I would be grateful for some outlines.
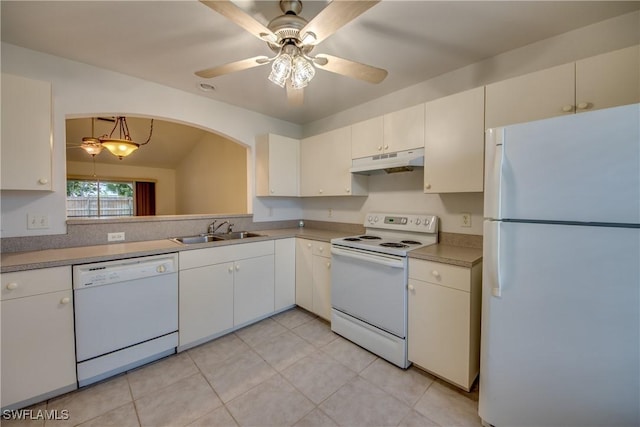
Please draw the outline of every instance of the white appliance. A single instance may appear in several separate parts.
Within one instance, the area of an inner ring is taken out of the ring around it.
[[[352,166],[349,172],[358,174],[371,175],[412,171],[416,168],[424,168],[424,148],[418,148],[397,152],[379,154],[372,156],[355,159],[352,162]]]
[[[640,420],[640,105],[631,105],[488,130],[486,139],[485,200],[482,330],[479,402],[479,413],[484,423],[500,427],[639,426]]]
[[[77,370],[79,386],[84,386],[174,353],[178,342],[178,263],[177,254],[169,254],[73,266]]]
[[[407,352],[407,252],[437,242],[438,220],[434,215],[371,213],[365,217],[366,234],[332,239],[332,281],[331,292],[332,314],[331,328],[335,332],[402,368],[408,367]]]

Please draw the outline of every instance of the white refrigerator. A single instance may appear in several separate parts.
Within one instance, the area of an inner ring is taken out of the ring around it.
[[[481,357],[479,399],[479,414],[484,423],[498,427],[640,426],[640,106],[636,104],[487,130],[486,142]]]

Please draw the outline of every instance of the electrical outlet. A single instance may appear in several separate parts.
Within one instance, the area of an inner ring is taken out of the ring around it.
[[[49,215],[44,214],[27,213],[27,229],[49,229]]]
[[[113,233],[108,233],[107,236],[108,242],[124,241],[125,239],[125,232],[115,232]]]
[[[471,214],[469,213],[462,213],[461,216],[461,222],[460,226],[463,227],[471,227]]]

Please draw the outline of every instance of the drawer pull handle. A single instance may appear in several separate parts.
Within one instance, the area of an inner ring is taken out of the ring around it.
[[[6,288],[9,290],[16,290],[14,289],[18,288],[18,283],[13,282],[8,284],[7,284]]]
[[[410,291],[414,291],[415,289],[415,287],[414,286],[410,284],[411,285],[408,285],[409,292]]]
[[[440,274],[437,270],[433,270],[431,273],[434,277],[439,278],[440,278]]]
[[[45,178],[40,178],[38,181],[38,182],[40,185],[44,185],[48,184],[49,180]]]
[[[236,264],[235,269],[237,271],[241,270],[240,269],[240,268],[239,264]]]
[[[331,267],[331,263],[329,262],[328,263],[327,261],[326,266],[328,269]]]
[[[319,252],[323,252],[324,248],[321,246],[318,247]]]
[[[69,297],[65,297],[60,300],[61,305],[62,304],[67,304],[71,301]]]
[[[233,266],[230,266],[228,269],[229,274],[230,273],[233,273]]]

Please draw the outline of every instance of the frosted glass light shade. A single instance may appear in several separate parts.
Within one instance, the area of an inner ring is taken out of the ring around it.
[[[287,79],[291,73],[292,65],[292,60],[290,55],[283,53],[273,62],[271,72],[269,76],[269,80],[281,87],[284,87]]]
[[[133,152],[139,148],[139,144],[133,142],[128,140],[120,139],[101,139],[101,143],[103,147],[109,150],[109,151],[120,159],[129,155]]]
[[[291,72],[291,81],[293,89],[300,89],[306,87],[315,75],[315,69],[311,63],[302,56],[296,56],[293,60],[293,68]]]

